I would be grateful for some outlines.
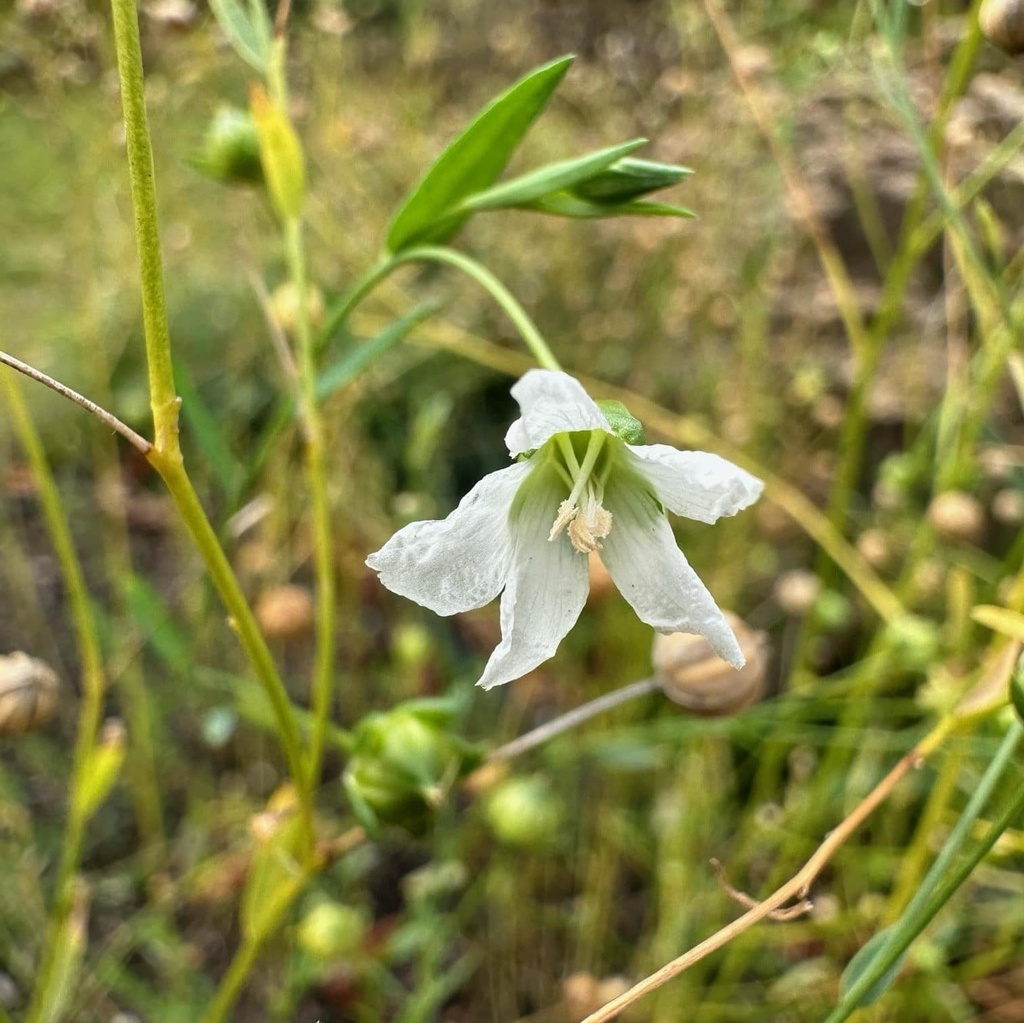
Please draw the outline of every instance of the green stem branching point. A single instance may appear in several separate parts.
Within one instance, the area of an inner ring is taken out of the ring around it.
[[[477,261],[459,251],[443,246],[422,245],[414,247],[392,256],[383,258],[368,271],[339,302],[332,312],[321,336],[328,339],[343,325],[350,314],[373,289],[394,271],[407,264],[419,262],[432,262],[450,265],[460,270],[483,288],[503,310],[540,366],[550,370],[561,370],[561,366],[541,333],[514,295],[492,272]]]

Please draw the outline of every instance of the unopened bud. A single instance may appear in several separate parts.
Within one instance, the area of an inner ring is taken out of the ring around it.
[[[298,937],[300,945],[312,956],[324,962],[351,958],[361,951],[368,927],[367,915],[359,909],[332,901],[322,901],[306,913],[299,926]]]
[[[520,778],[509,779],[490,794],[486,803],[486,818],[494,834],[502,843],[516,848],[533,849],[552,845],[560,830],[564,819],[564,807],[561,800],[543,777]]]

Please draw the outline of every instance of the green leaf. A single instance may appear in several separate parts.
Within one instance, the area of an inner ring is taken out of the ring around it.
[[[248,14],[238,0],[210,0],[210,7],[221,29],[237,54],[260,74],[266,74],[269,62],[272,40],[272,31],[266,10],[261,0],[250,0]]]
[[[436,312],[439,307],[437,303],[425,303],[418,306],[409,313],[395,321],[368,342],[358,344],[349,350],[336,362],[322,372],[317,381],[317,398],[322,401],[344,387],[380,357],[402,340],[417,326]]]
[[[388,249],[394,254],[416,243],[444,243],[454,235],[468,216],[450,217],[449,212],[470,195],[488,189],[496,180],[561,81],[573,59],[566,56],[534,70],[490,103],[444,151],[403,203],[393,220],[387,238]]]
[[[574,158],[549,164],[481,192],[474,193],[460,204],[456,212],[467,211],[478,212],[526,205],[551,193],[566,189],[583,182],[608,169],[623,156],[646,144],[647,139],[640,138]]]
[[[886,928],[873,936],[853,957],[842,974],[840,982],[840,999],[844,998],[846,994],[867,970],[890,937],[892,928]],[[905,954],[901,954],[886,971],[868,990],[859,1000],[858,1007],[870,1005],[878,999],[893,983],[903,963]]]
[[[223,488],[224,493],[233,497],[241,474],[241,469],[222,431],[221,424],[202,400],[190,372],[183,363],[174,362],[174,375],[176,388],[182,399],[182,413],[189,430],[190,437],[194,439],[201,454],[213,471],[212,475]]]
[[[634,200],[618,203],[592,202],[578,197],[569,192],[559,192],[535,201],[524,207],[541,213],[578,219],[594,219],[627,216],[695,218],[697,213],[687,208],[671,204],[640,200]]]

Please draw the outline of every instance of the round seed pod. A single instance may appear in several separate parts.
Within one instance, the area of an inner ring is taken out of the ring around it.
[[[764,692],[768,647],[765,633],[750,629],[738,616],[726,611],[726,617],[735,634],[746,659],[744,667],[738,671],[715,654],[707,640],[699,636],[682,633],[655,636],[652,657],[655,673],[664,693],[674,702],[695,714],[703,716],[723,716],[738,713],[755,703]]]
[[[312,595],[306,588],[291,583],[269,589],[263,592],[256,603],[255,614],[258,622],[265,635],[272,640],[294,640],[307,635],[312,631],[314,616],[314,603]]]
[[[775,582],[773,594],[781,609],[788,614],[796,616],[806,615],[812,610],[821,592],[821,582],[814,573],[804,569],[793,569],[782,574]]]
[[[59,692],[59,679],[55,672],[43,661],[33,658],[22,652],[16,652],[6,656],[0,656],[0,736],[18,735],[41,728],[51,719],[56,708]]]
[[[927,513],[928,521],[940,536],[946,539],[977,545],[983,539],[985,528],[985,512],[980,502],[971,494],[961,491],[950,490],[937,495],[930,504]]]
[[[989,41],[1011,55],[1024,53],[1024,0],[984,0],[979,13],[979,22],[982,32]]]

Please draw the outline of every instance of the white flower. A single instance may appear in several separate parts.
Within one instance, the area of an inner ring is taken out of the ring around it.
[[[387,588],[445,616],[483,606],[501,593],[501,639],[477,684],[487,689],[516,679],[551,657],[582,611],[589,589],[588,552],[598,551],[615,583],[641,619],[661,633],[686,632],[704,636],[720,656],[739,669],[745,660],[725,617],[676,544],[665,510],[710,524],[751,505],[761,493],[761,481],[714,454],[677,450],[666,445],[630,445],[614,433],[607,417],[576,380],[562,372],[530,370],[511,389],[523,413],[510,427],[505,441],[516,464],[483,477],[446,519],[413,523],[400,530],[367,561]]]

